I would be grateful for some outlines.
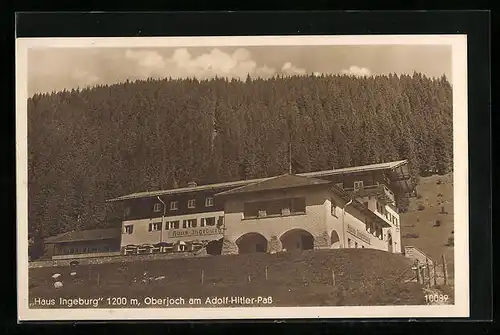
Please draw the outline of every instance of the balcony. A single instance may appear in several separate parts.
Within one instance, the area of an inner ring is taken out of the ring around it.
[[[344,190],[352,194],[354,197],[359,198],[370,196],[375,196],[381,202],[388,205],[395,205],[395,195],[386,185],[382,184],[377,184],[379,185],[374,185],[364,186],[358,189],[350,188],[345,188]]]

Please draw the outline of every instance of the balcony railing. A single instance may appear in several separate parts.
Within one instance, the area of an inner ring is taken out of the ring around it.
[[[386,185],[382,184],[376,185],[370,185],[355,189],[356,188],[346,188],[343,190],[353,193],[357,197],[362,197],[367,196],[374,195],[379,197],[379,199],[384,200],[389,203],[395,203],[395,195]]]

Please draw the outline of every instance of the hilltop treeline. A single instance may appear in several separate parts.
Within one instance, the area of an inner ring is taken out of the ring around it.
[[[333,75],[317,77],[313,76],[281,77],[240,81],[217,78],[203,81],[193,79],[173,80],[169,79],[128,82],[107,86],[35,95],[28,100],[29,229],[36,236],[47,236],[71,229],[88,229],[112,224],[105,199],[135,192],[182,186],[193,180],[200,184],[282,174],[289,170],[289,146],[292,150],[293,172],[306,172],[407,158],[417,173],[432,170],[446,171],[452,163],[452,89],[446,78],[432,79],[416,73],[402,76],[391,75],[362,78]]]

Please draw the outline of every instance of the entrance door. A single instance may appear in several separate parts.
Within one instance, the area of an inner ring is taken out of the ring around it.
[[[389,252],[393,252],[393,245],[392,236],[390,232],[388,232],[388,250]]]
[[[263,244],[259,243],[258,242],[255,246],[256,250],[256,252],[266,252],[266,248]]]
[[[314,249],[314,241],[312,237],[310,236],[301,235],[301,240],[302,250],[310,250]]]

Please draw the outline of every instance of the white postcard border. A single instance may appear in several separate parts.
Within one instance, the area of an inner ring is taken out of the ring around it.
[[[16,40],[16,159],[17,211],[18,321],[69,320],[177,320],[232,319],[349,318],[412,318],[469,317],[469,309],[468,176],[467,85],[467,35],[352,35],[350,36],[270,36],[248,37],[235,36],[227,37],[144,37],[110,38],[20,38]],[[448,45],[452,47],[452,62],[454,162],[454,225],[455,245],[454,249],[455,279],[455,305],[393,306],[351,306],[312,307],[186,308],[88,309],[30,309],[28,301],[28,231],[27,216],[28,212],[27,143],[27,52],[29,48],[125,47],[132,48],[142,47],[221,46],[240,46],[343,45]]]

